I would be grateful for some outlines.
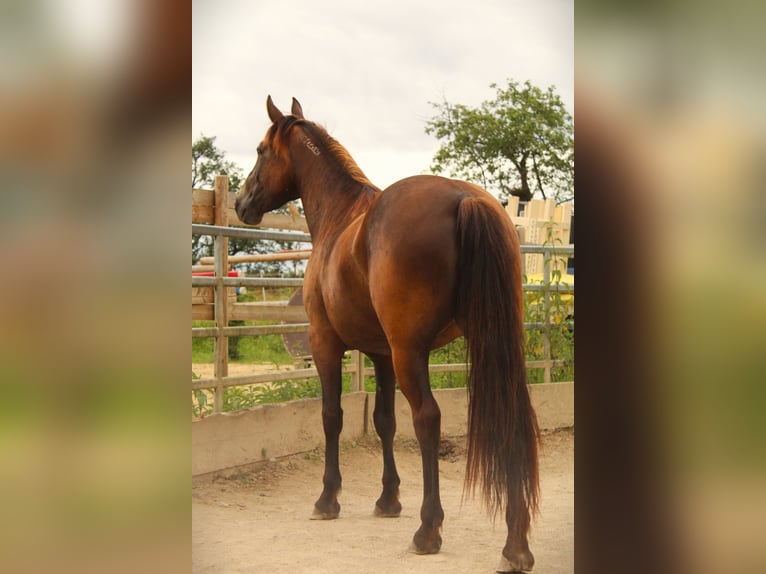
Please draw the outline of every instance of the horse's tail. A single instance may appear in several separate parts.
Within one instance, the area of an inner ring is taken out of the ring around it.
[[[475,493],[477,483],[481,483],[481,495],[492,516],[504,507],[513,514],[521,505],[534,515],[537,511],[539,487],[537,449],[539,438],[539,430],[527,387],[523,332],[523,296],[521,286],[521,259],[518,237],[509,218],[492,198],[466,196],[458,208],[459,272],[457,298],[457,320],[465,335],[471,365],[467,384],[469,396],[467,466],[464,492]]]

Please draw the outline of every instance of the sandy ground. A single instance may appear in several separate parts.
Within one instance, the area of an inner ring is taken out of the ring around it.
[[[437,555],[419,556],[406,551],[418,525],[422,491],[421,460],[415,441],[396,440],[397,465],[402,480],[400,497],[404,510],[399,518],[380,518],[373,516],[373,505],[379,494],[383,460],[375,440],[342,445],[341,470],[343,477],[340,519],[329,521],[309,521],[314,502],[320,491],[323,464],[321,452],[312,452],[267,463],[249,471],[240,470],[227,477],[194,481],[192,493],[193,573],[246,573],[379,574],[455,574],[494,572],[506,535],[504,522],[491,523],[478,500],[461,501],[465,461],[462,438],[443,440],[440,468],[441,496],[445,514],[442,551]],[[541,511],[531,533],[530,546],[536,558],[535,572],[550,574],[573,573],[574,549],[574,434],[570,429],[544,434],[541,458]]]

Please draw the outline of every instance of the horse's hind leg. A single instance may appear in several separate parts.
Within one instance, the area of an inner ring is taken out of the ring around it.
[[[383,491],[375,506],[375,515],[386,517],[396,517],[400,515],[402,509],[399,499],[399,490],[400,480],[395,464],[393,448],[393,441],[396,429],[396,424],[394,407],[395,397],[395,379],[392,362],[389,356],[376,356],[371,356],[375,367],[376,381],[375,404],[373,418],[376,430],[381,439],[384,463],[382,482],[383,486]]]
[[[505,573],[510,572],[528,572],[532,570],[534,563],[534,558],[528,546],[527,534],[530,524],[530,513],[525,503],[521,485],[520,477],[510,490],[510,496],[509,503],[506,509],[506,521],[508,529],[507,540],[502,552],[500,564],[497,568],[497,572]]]
[[[341,343],[331,333],[325,332],[320,334],[315,331],[309,335],[312,353],[320,377],[322,388],[322,417],[326,444],[325,451],[325,470],[323,478],[323,490],[315,505],[312,519],[333,519],[339,517],[340,507],[337,498],[341,488],[341,476],[339,466],[339,438],[343,423],[343,412],[341,406],[342,376],[342,358],[344,351]]]
[[[420,352],[405,350],[394,353],[393,357],[396,376],[402,391],[411,406],[415,432],[420,446],[423,466],[423,500],[420,513],[421,525],[414,535],[411,549],[418,554],[429,554],[436,553],[441,549],[442,540],[440,532],[444,516],[439,490],[438,453],[440,437],[440,410],[431,392],[428,374],[428,351]]]

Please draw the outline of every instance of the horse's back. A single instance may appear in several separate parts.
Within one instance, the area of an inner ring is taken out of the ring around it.
[[[447,201],[451,198],[461,198],[467,195],[484,195],[491,197],[485,190],[469,182],[432,175],[415,175],[397,181],[384,190],[381,196],[391,198],[395,196],[402,199],[406,196],[411,198],[428,196],[431,202]]]
[[[414,233],[425,240],[439,233],[438,228],[455,223],[458,204],[467,194],[474,194],[481,190],[468,183],[436,176],[418,175],[399,180],[381,192],[367,214],[366,226],[369,234],[376,235],[376,239],[394,238],[404,230],[412,242]]]
[[[414,176],[396,182],[382,192],[367,214],[365,237],[368,243],[367,250],[373,260],[377,256],[394,256],[398,264],[403,267],[413,260],[420,266],[428,263],[423,260],[433,256],[439,260],[456,255],[456,216],[459,203],[467,194],[460,182],[435,176]]]
[[[483,189],[468,182],[429,175],[417,175],[400,180],[388,187],[380,194],[367,213],[364,232],[368,256],[391,253],[396,259],[397,266],[406,271],[407,263],[414,261],[418,268],[429,267],[429,259],[450,269],[455,265],[458,251],[457,238],[458,205],[467,197],[486,202],[501,218],[505,215],[499,202]]]

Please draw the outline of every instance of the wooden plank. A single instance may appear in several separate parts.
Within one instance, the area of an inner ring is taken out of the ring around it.
[[[220,383],[225,387],[270,383],[285,380],[297,380],[318,377],[318,371],[314,368],[298,369],[246,375],[234,376],[228,377]],[[215,378],[210,378],[206,379],[200,379],[192,381],[192,389],[204,389],[213,387],[217,382]],[[343,372],[348,372],[346,368]]]
[[[192,223],[213,223],[215,219],[215,195],[214,190],[200,189],[192,189]],[[253,227],[282,229],[286,230],[308,232],[308,226],[304,217],[299,216],[296,208],[291,204],[288,208],[292,207],[293,215],[268,213],[264,215],[264,219],[259,225]],[[250,227],[239,219],[234,208],[237,192],[228,192],[228,220],[230,225]]]
[[[519,201],[519,196],[512,196],[508,199],[508,203],[505,208],[507,213],[512,219],[518,217]]]
[[[210,287],[192,287],[192,305],[213,305],[215,302],[214,288]],[[236,302],[236,292],[234,287],[226,287],[227,295],[227,301],[230,305]]]
[[[192,310],[191,317],[193,321],[202,320],[213,320],[214,316],[212,304],[192,304]]]
[[[301,217],[294,206],[295,205],[289,204],[287,209],[291,208],[292,215],[286,214],[268,213],[264,214],[263,220],[255,227],[266,228],[272,228],[296,231],[308,232],[308,227],[305,218]],[[229,224],[235,226],[249,226],[240,220],[234,208],[237,192],[229,192]]]
[[[306,333],[309,327],[309,323],[296,323],[294,324],[286,324],[226,327],[222,330],[231,337],[236,336],[257,336],[277,334],[282,335],[287,334]],[[192,329],[192,338],[205,337],[214,337],[217,333],[217,328],[213,327],[198,327]]]
[[[214,220],[214,208],[211,206],[202,206],[192,205],[192,223],[212,224]]]
[[[192,189],[192,206],[209,206],[211,207],[215,205],[215,199],[214,190],[206,189]]]
[[[566,203],[557,206],[554,213],[552,220],[558,223],[569,223],[571,218],[572,204],[570,203]]]
[[[553,221],[553,216],[555,212],[556,206],[554,199],[546,199],[544,201],[542,217],[541,218],[546,221]]]
[[[303,307],[299,306],[277,305],[264,305],[260,303],[235,303],[230,306],[230,320],[269,321],[307,322],[308,318]],[[192,320],[214,320],[213,304],[196,304],[192,306]]]
[[[305,218],[296,218],[290,215],[285,214],[269,213],[264,214],[263,220],[256,226],[250,226],[242,222],[237,215],[235,210],[232,207],[229,212],[230,218],[230,225],[235,226],[282,229],[283,230],[308,232],[308,227]]]
[[[264,306],[257,303],[238,303],[232,306],[230,319],[235,320],[305,322],[309,321],[304,308],[299,306]]]
[[[529,219],[533,219],[536,220],[541,218],[543,210],[543,201],[539,199],[533,199],[528,202],[525,211],[524,216]]]
[[[229,256],[228,260],[230,264],[240,263],[259,262],[285,261],[298,260],[304,260],[309,258],[311,254],[311,250],[287,250],[269,254],[254,254]],[[200,263],[205,264],[209,264],[213,262],[213,257],[201,257]]]

